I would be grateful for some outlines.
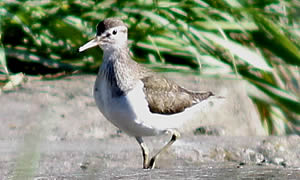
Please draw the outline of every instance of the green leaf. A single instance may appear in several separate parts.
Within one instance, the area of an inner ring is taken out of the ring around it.
[[[274,86],[268,83],[264,80],[256,76],[249,72],[245,71],[240,71],[241,74],[245,77],[259,89],[264,93],[271,97],[271,98],[273,101],[273,103],[279,106],[284,109],[284,110],[293,112],[297,114],[300,114],[300,110],[299,112],[300,106],[300,101],[299,97],[296,96],[291,93]]]
[[[228,50],[233,54],[240,58],[242,60],[256,68],[265,71],[271,71],[272,69],[266,62],[266,61],[264,58],[264,57],[250,49],[235,42],[230,40],[226,40],[212,33],[204,32],[202,32],[200,33],[208,39],[219,45]]]
[[[3,69],[6,74],[9,74],[7,67],[6,60],[5,52],[3,47],[1,42],[0,44],[0,66],[1,64],[0,68],[4,68]],[[0,36],[0,41],[1,39],[1,34]]]
[[[283,32],[281,27],[277,25],[259,13],[255,11],[251,11],[254,18],[254,19],[259,26],[262,31],[266,33],[266,35],[271,36],[272,41],[273,40],[277,47],[277,49],[280,49],[280,51],[284,51],[288,54],[292,56],[292,58],[283,58],[286,63],[294,64],[299,66],[300,64],[300,49],[296,46],[294,44]]]

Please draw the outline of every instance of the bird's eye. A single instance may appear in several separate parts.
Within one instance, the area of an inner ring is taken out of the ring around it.
[[[117,34],[117,30],[113,30],[112,34],[115,35]]]

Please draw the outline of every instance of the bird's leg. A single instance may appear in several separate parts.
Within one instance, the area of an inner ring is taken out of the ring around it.
[[[146,169],[149,167],[149,150],[145,143],[144,142],[142,138],[143,137],[136,137],[136,139],[140,146],[142,150],[143,158],[143,168]]]
[[[160,150],[152,157],[149,163],[149,164],[148,168],[150,169],[154,169],[155,165],[155,162],[158,158],[160,154],[168,149],[177,139],[178,138],[180,137],[180,133],[178,131],[174,130],[168,130],[168,133],[169,131],[172,135],[170,141]]]

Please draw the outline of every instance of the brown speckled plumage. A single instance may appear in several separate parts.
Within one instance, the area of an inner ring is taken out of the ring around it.
[[[211,92],[197,92],[188,90],[180,86],[174,82],[165,78],[165,77],[158,75],[141,65],[132,60],[129,55],[128,49],[122,49],[124,50],[115,51],[108,56],[111,56],[103,59],[107,59],[102,65],[100,69],[100,73],[106,77],[111,84],[111,88],[113,89],[113,96],[119,96],[124,95],[134,87],[136,82],[139,80],[143,81],[144,86],[143,90],[145,94],[146,98],[148,102],[148,106],[151,112],[155,113],[164,114],[173,114],[178,113],[183,111],[187,108],[192,106],[208,98],[214,94]]]
[[[149,76],[142,79],[144,86],[144,91],[149,105],[150,111],[154,113],[167,114],[171,114],[178,113],[183,111],[187,108],[192,106],[204,100],[213,95],[213,92],[196,92],[190,91],[178,85],[172,81],[165,78],[157,75],[152,75],[154,76]]]

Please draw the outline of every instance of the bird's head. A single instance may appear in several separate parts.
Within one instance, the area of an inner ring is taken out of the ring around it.
[[[91,40],[82,46],[77,51],[82,52],[90,48],[94,47],[98,45],[98,46],[105,51],[108,50],[114,49],[123,48],[127,46],[127,32],[128,30],[126,24],[121,20],[117,18],[108,18],[98,23],[98,24],[96,28],[97,32],[95,37]]]

